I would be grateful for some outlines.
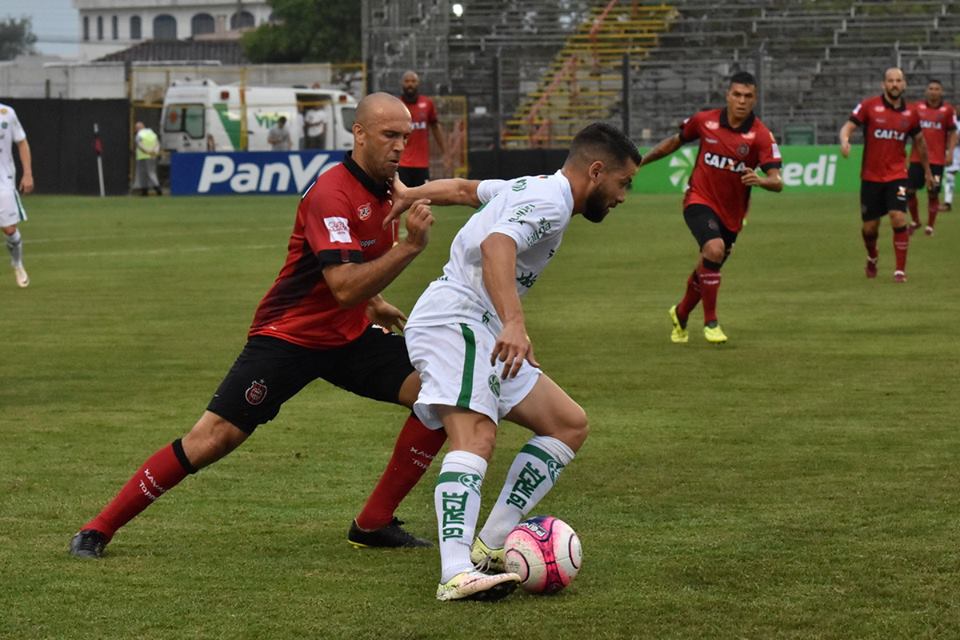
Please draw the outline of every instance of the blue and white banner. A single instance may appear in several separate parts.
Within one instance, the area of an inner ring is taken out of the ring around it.
[[[346,151],[311,151],[293,152],[228,152],[220,153],[180,152],[172,155],[170,169],[171,191],[172,195],[279,194],[298,194],[303,192],[317,176],[344,159]]]

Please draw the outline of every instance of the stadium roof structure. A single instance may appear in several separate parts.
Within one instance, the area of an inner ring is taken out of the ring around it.
[[[170,40],[166,41],[148,40],[132,47],[98,58],[97,61],[147,62],[195,61],[217,61],[225,65],[241,65],[250,63],[244,52],[242,45],[238,41],[222,40]]]

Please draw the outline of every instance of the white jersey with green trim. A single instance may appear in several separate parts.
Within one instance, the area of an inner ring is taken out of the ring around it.
[[[508,181],[488,180],[480,183],[476,192],[482,205],[457,234],[453,242],[443,276],[431,283],[419,299],[409,317],[407,326],[435,326],[463,322],[473,324],[480,322],[496,335],[502,330],[502,324],[483,282],[481,244],[490,234],[499,233],[512,238],[517,245],[516,288],[521,298],[529,291],[556,252],[573,213],[573,197],[569,181],[560,170],[549,176],[527,176]]]
[[[16,190],[16,172],[13,155],[13,145],[26,139],[26,135],[13,108],[0,102],[0,189],[11,190]]]

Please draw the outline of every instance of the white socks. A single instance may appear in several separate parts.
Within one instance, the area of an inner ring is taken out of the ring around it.
[[[532,509],[549,491],[554,485],[560,472],[573,460],[575,453],[563,442],[555,438],[547,436],[534,436],[528,441],[515,458],[510,468],[503,488],[479,536],[488,547],[495,548],[503,547],[506,536]]]
[[[474,570],[470,557],[470,551],[473,541],[481,504],[481,487],[488,463],[482,457],[466,451],[456,450],[447,453],[443,459],[435,490],[435,506],[438,524],[438,535],[442,567],[441,572],[441,583],[445,583],[461,572]]]
[[[19,229],[18,229],[11,235],[5,236],[7,248],[11,256],[11,264],[14,266],[22,266],[22,241]]]

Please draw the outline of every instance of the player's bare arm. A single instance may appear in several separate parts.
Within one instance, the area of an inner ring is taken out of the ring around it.
[[[952,164],[954,151],[956,147],[958,139],[958,131],[955,129],[949,132],[947,139],[947,146],[944,161],[945,166]]]
[[[477,207],[481,204],[476,191],[481,181],[456,178],[430,181],[418,187],[408,188],[395,176],[392,189],[393,203],[391,211],[384,219],[384,228],[410,207],[412,203],[418,200],[425,200],[429,203],[440,206],[461,205]]]
[[[386,301],[381,294],[372,297],[368,302],[366,310],[366,314],[370,321],[384,328],[397,332],[402,332],[408,317],[398,308]]]
[[[19,156],[23,170],[23,174],[19,186],[20,191],[25,194],[31,193],[34,188],[34,182],[32,172],[32,156],[28,141],[25,139],[17,143],[17,147]]]
[[[643,155],[639,167],[649,164],[671,154],[684,145],[679,134],[675,134],[666,138],[653,147],[650,151]]]
[[[847,121],[841,128],[839,135],[840,147],[841,155],[845,158],[849,157],[851,145],[850,144],[850,137],[857,126],[853,121]]]
[[[524,315],[520,299],[516,289],[516,245],[513,239],[503,234],[491,233],[481,244],[484,285],[503,324],[503,328],[497,338],[490,360],[492,366],[498,360],[505,364],[500,378],[515,377],[520,370],[525,360],[535,367],[540,367],[534,356],[532,344],[526,331]]]
[[[370,262],[336,264],[325,267],[323,273],[328,286],[341,307],[350,307],[366,302],[383,291],[427,245],[429,238],[429,230],[434,221],[429,204],[421,199],[411,206],[406,219],[407,236],[382,256]]]
[[[741,177],[741,182],[747,186],[757,186],[766,190],[774,192],[781,192],[783,188],[783,182],[780,174],[780,170],[776,168],[772,168],[765,172],[765,176],[760,176],[753,168],[746,168]]]

